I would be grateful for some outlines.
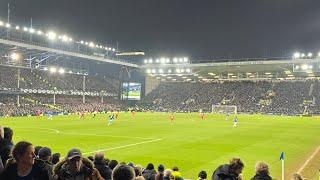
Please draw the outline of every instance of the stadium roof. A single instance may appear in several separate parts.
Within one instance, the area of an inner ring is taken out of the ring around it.
[[[264,59],[236,60],[224,62],[195,63],[179,64],[146,64],[142,66],[145,70],[145,73],[152,77],[156,78],[163,81],[205,81],[228,80],[288,80],[311,79],[319,79],[320,75],[320,58],[313,59]]]

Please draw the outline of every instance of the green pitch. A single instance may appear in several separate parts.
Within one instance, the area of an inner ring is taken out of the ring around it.
[[[246,164],[243,173],[244,179],[250,179],[254,174],[254,165],[256,161],[261,160],[265,161],[271,166],[271,176],[280,180],[281,175],[281,163],[279,159],[280,152],[285,151],[286,174],[294,172],[298,169],[319,145],[320,117],[289,117],[254,115],[239,115],[239,124],[238,128],[233,128],[232,116],[227,122],[224,115],[206,114],[205,120],[201,120],[198,113],[194,114],[175,114],[175,122],[171,124],[168,113],[137,113],[133,120],[130,113],[121,113],[111,126],[107,127],[107,114],[99,114],[94,120],[91,115],[86,115],[85,120],[80,120],[77,115],[65,116],[55,116],[51,121],[44,117],[32,117],[4,118],[0,119],[0,124],[14,129],[14,141],[26,140],[31,142],[35,145],[48,146],[52,148],[53,152],[60,152],[63,156],[70,148],[79,147],[86,156],[92,155],[96,151],[103,150],[107,158],[127,162],[131,162],[145,166],[150,162],[154,163],[155,167],[160,163],[164,164],[167,169],[177,165],[185,178],[195,179],[200,170],[206,170],[210,178],[214,169],[220,164],[227,163],[233,157],[240,157]]]

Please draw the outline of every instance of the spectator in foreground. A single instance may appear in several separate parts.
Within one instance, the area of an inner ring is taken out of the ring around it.
[[[57,164],[60,160],[60,153],[54,153],[52,156],[52,160],[51,161],[53,165]]]
[[[175,180],[183,180],[181,173],[179,171],[178,167],[173,167],[172,170],[173,170],[171,174],[172,174],[173,177],[174,175]]]
[[[135,175],[135,180],[145,180],[143,176],[142,175],[142,166],[138,165],[134,167]]]
[[[255,166],[256,174],[253,178],[250,179],[252,180],[272,180],[272,179],[269,175],[269,169],[268,164],[267,164],[264,162],[258,161],[260,162],[257,162]]]
[[[135,173],[133,168],[127,165],[119,165],[115,167],[112,173],[112,180],[134,180],[135,178]]]
[[[100,152],[99,152],[95,154],[94,161],[94,165],[97,170],[98,170],[102,177],[106,180],[111,180],[112,171],[107,165],[104,158],[104,153]]]
[[[109,168],[112,170],[118,165],[118,161],[115,160],[111,160],[108,164]]]
[[[95,180],[103,180],[103,179],[98,170],[95,169],[92,162],[91,161],[87,159],[82,157],[82,154],[79,149],[71,149],[68,153],[66,158],[62,161],[57,164],[54,168],[54,179],[61,180],[88,180],[86,179]]]
[[[158,171],[155,177],[155,180],[163,180],[164,174],[164,167],[161,163],[158,167]]]
[[[151,163],[149,163],[146,167],[146,168],[143,172],[142,174],[145,179],[146,180],[154,180],[155,178],[156,172],[154,168],[154,165]]]
[[[12,142],[13,136],[13,131],[12,129],[8,127],[3,127],[5,128],[1,128],[0,133],[1,133],[0,142],[0,155],[2,160],[2,164],[5,166],[6,165],[6,161],[9,159],[10,155],[10,153],[14,145],[13,144],[13,140]]]
[[[217,168],[213,173],[212,178],[212,180],[237,180],[242,177],[240,175],[244,167],[244,163],[238,158],[235,158],[231,159],[229,164],[222,165]]]
[[[293,175],[291,179],[292,180],[304,180],[304,179],[300,174],[296,173],[294,174]]]
[[[207,179],[207,175],[206,171],[200,171],[198,175],[198,180],[206,180]]]
[[[35,156],[34,152],[34,148],[31,143],[23,141],[17,143],[14,147],[12,151],[13,160],[8,162],[4,171],[1,175],[0,179],[11,180],[23,179],[42,180],[48,180],[49,178],[47,172],[35,166],[34,165],[34,160]]]
[[[163,180],[174,180],[174,176],[170,173],[172,173],[172,170],[170,169],[168,169],[164,171],[164,175]]]
[[[34,165],[40,169],[47,172],[49,179],[52,179],[53,177],[53,164],[51,162],[51,149],[47,147],[42,147],[38,152],[38,158],[35,159],[35,161]]]

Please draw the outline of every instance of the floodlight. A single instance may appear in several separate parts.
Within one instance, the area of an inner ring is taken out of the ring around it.
[[[101,50],[103,47],[101,44],[100,46]]]
[[[28,29],[29,28],[25,27],[24,26],[23,31],[28,31]]]
[[[84,44],[84,41],[81,40],[80,43],[83,44]]]
[[[166,60],[166,63],[170,63],[170,59],[168,57]]]
[[[54,32],[50,31],[49,33],[48,31],[48,39],[53,40],[55,40],[57,38],[57,34]]]
[[[85,45],[89,45],[89,43],[87,42],[85,42]]]
[[[310,51],[307,55],[310,59],[313,55]]]
[[[162,57],[160,60],[160,61],[163,65],[165,62],[165,58]]]
[[[96,45],[97,49],[99,46],[100,45]]]
[[[111,51],[112,49],[113,48],[109,47],[108,50]]]
[[[188,62],[188,58],[186,57],[182,58],[184,59],[184,62]]]
[[[42,31],[38,30],[37,33],[38,35],[42,35],[44,33]]]
[[[147,69],[146,73],[147,72],[149,75],[151,73],[151,69]]]
[[[60,68],[58,72],[60,73],[58,74],[64,74],[65,72],[66,71],[62,68]]]
[[[298,70],[300,67],[299,65],[296,65],[295,68],[296,69]]]
[[[10,56],[11,59],[15,61],[20,60],[21,56],[20,54],[13,52]]]
[[[18,30],[21,28],[18,26],[16,26],[15,29]]]
[[[168,73],[172,73],[172,70],[170,69],[169,68]]]
[[[116,50],[117,49],[113,48],[112,51],[115,52]]]
[[[68,73],[71,73],[69,74],[73,73],[70,69]]]
[[[320,57],[320,51],[318,54],[318,57]]]
[[[296,59],[300,58],[300,53],[299,52],[295,52],[293,56],[295,60]]]
[[[105,50],[108,50],[108,47],[105,47]]]
[[[147,64],[148,62],[147,58],[146,60],[145,58],[144,63]]]
[[[185,72],[185,69],[182,69],[180,70],[182,74],[183,73]]]
[[[0,26],[4,26],[4,22],[2,21],[0,21]]]
[[[68,36],[64,35],[61,37],[62,41],[66,42],[67,40],[68,42]],[[60,39],[60,38],[59,37],[59,39]]]
[[[156,70],[154,69],[152,69],[152,73],[156,73]]]
[[[313,66],[311,65],[309,65],[308,69],[313,69]]]
[[[93,42],[90,42],[89,45],[89,47],[94,47],[95,46]]]
[[[305,54],[303,52],[301,55],[301,58],[304,58],[305,56]]]
[[[5,27],[8,28],[12,27],[11,26],[11,24],[7,23],[6,23]]]
[[[163,69],[159,69],[158,71],[159,73],[163,73]]]
[[[31,28],[29,28],[29,32],[33,34],[35,31],[35,29]]]
[[[176,72],[179,73],[182,71],[180,69],[176,69]]]
[[[179,62],[182,63],[183,62],[183,58],[179,58]]]
[[[303,64],[301,67],[302,70],[307,70],[308,69],[308,65],[307,64]]]
[[[56,73],[57,72],[57,68],[53,67],[52,67],[49,69],[51,73]]]
[[[74,40],[71,38],[69,38],[68,41],[71,42]]]
[[[176,63],[178,62],[178,59],[177,58],[173,58],[173,62]]]
[[[191,69],[187,68],[186,71],[188,73],[192,72],[191,71]]]
[[[148,62],[150,63],[153,63],[153,60],[151,59],[150,58]]]
[[[48,68],[46,67],[44,67],[44,71],[48,71]]]
[[[156,63],[159,63],[160,62],[159,59],[156,59]]]

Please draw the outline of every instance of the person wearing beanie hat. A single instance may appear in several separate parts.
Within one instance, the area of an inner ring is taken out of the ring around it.
[[[200,171],[198,175],[198,180],[206,180],[207,179],[207,175],[206,171]]]

